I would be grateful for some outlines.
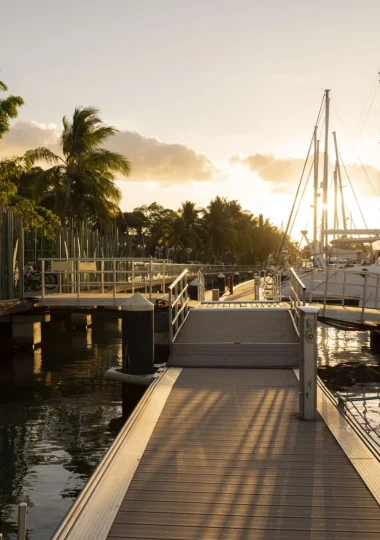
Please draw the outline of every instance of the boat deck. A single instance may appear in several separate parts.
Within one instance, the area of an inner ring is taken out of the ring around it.
[[[322,419],[315,422],[301,422],[298,418],[298,382],[292,370],[230,370],[203,369],[183,369],[171,391],[131,482],[124,496],[107,538],[111,540],[126,538],[192,540],[204,539],[297,540],[362,540],[380,538],[380,507]]]

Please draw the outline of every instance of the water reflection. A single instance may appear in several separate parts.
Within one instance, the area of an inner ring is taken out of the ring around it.
[[[81,489],[113,441],[122,423],[114,420],[122,416],[120,386],[105,381],[103,376],[106,369],[121,363],[121,329],[117,319],[95,319],[92,327],[85,331],[73,331],[65,320],[57,318],[43,326],[43,346],[32,353],[19,352],[2,356],[0,372],[0,483],[1,532],[7,540],[16,538],[16,517],[17,503],[24,499],[28,504],[28,538],[39,540],[49,539]]]
[[[375,400],[368,401],[364,399],[347,404],[348,410],[376,443],[380,447],[380,356],[371,352],[369,332],[349,332],[322,325],[320,325],[318,332],[318,373],[328,387],[334,392],[338,391],[348,397],[359,398],[375,397]]]

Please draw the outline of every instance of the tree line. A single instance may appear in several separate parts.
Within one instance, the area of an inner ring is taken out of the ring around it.
[[[127,157],[103,148],[105,141],[117,133],[117,129],[102,122],[98,110],[92,107],[76,107],[72,119],[63,116],[60,142],[61,150],[59,155],[44,147],[29,150],[22,156],[14,156],[0,160],[0,204],[10,208],[23,219],[25,226],[43,226],[51,234],[70,220],[83,221],[95,227],[104,222],[116,222],[120,232],[120,241],[128,248],[130,256],[153,256],[171,259],[176,262],[198,261],[248,264],[267,261],[279,247],[281,236],[280,231],[261,215],[257,217],[244,210],[236,200],[229,200],[218,196],[204,208],[197,208],[195,203],[186,200],[177,211],[165,208],[156,203],[139,207],[130,212],[122,212],[119,207],[121,194],[115,182],[116,174],[129,176],[132,166]],[[18,109],[25,103],[21,97],[12,95],[0,100],[0,138],[10,130],[10,120],[17,117]],[[0,91],[7,91],[7,86],[0,81]],[[290,248],[293,252],[297,247],[291,244]]]

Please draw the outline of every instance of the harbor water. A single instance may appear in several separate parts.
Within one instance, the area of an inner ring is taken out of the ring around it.
[[[0,528],[5,540],[16,540],[17,504],[23,501],[28,503],[28,540],[49,540],[62,519],[115,438],[123,422],[122,414],[121,389],[118,383],[105,382],[104,375],[106,369],[121,364],[121,325],[119,320],[105,315],[94,318],[93,326],[85,331],[73,331],[67,317],[54,315],[52,322],[44,324],[42,347],[32,352],[10,352],[1,355],[0,368]],[[380,374],[379,357],[370,351],[368,332],[347,332],[322,325],[319,329],[319,347],[318,372],[331,390],[354,396],[379,395]],[[358,420],[376,441],[380,432],[380,399],[356,404]],[[124,409],[124,420],[128,413]]]

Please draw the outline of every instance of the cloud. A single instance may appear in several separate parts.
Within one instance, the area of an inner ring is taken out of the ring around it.
[[[248,156],[234,155],[230,158],[230,165],[243,164],[262,179],[273,184],[272,189],[272,194],[287,193],[295,193],[296,187],[299,183],[304,165],[304,159],[296,158],[277,158],[271,154],[256,154]],[[379,189],[380,171],[371,165],[359,165],[354,163],[345,166],[341,165],[342,184],[350,190],[349,178],[355,190],[359,192],[363,195],[374,196]],[[319,167],[319,183],[322,183],[323,167],[323,154],[320,154]],[[304,179],[307,178],[311,169],[313,160],[313,156],[310,157],[305,170]],[[333,177],[334,163],[329,162],[329,184]]]
[[[216,167],[208,157],[182,144],[170,144],[153,137],[146,137],[136,132],[121,131],[107,141],[106,145],[108,149],[119,152],[128,157],[132,165],[132,173],[129,180],[134,181],[152,180],[157,181],[161,184],[179,184],[191,181],[212,181],[217,173]],[[42,146],[46,146],[58,154],[60,133],[56,126],[40,124],[33,122],[19,122],[14,124],[10,131],[0,142],[0,157],[23,154],[26,150]]]
[[[19,121],[13,125],[11,129],[0,141],[0,157],[7,157],[15,155],[22,155],[27,150],[41,146],[49,147],[54,152],[59,152],[59,146],[60,132],[54,124],[46,125],[31,121]]]
[[[297,158],[292,158],[288,159],[282,158],[277,158],[271,154],[256,154],[247,156],[233,155],[230,159],[231,165],[238,164],[243,164],[265,181],[269,181],[276,185],[273,191],[280,192],[293,191],[295,186],[299,181],[303,166],[304,160]]]

